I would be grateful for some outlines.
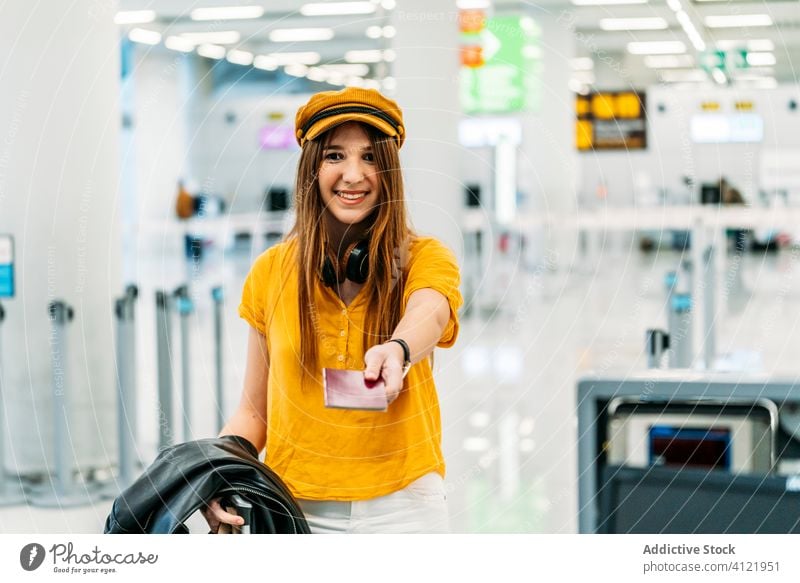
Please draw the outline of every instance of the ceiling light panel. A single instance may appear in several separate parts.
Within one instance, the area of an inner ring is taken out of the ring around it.
[[[208,44],[225,45],[238,43],[241,37],[239,31],[218,31],[216,32],[201,32],[183,33],[179,36],[184,39],[195,44]]]
[[[738,14],[736,15],[717,15],[705,16],[704,21],[705,25],[710,28],[728,28],[751,27],[757,27],[770,26],[774,23],[768,14],[754,14],[744,15]]]
[[[245,66],[253,64],[254,57],[253,53],[247,51],[241,50],[229,50],[225,58],[231,63]]]
[[[776,64],[776,58],[774,54],[769,52],[749,52],[746,56],[747,63],[751,66],[770,66]]]
[[[297,28],[295,29],[277,29],[270,32],[269,37],[272,42],[300,42],[323,41],[331,40],[334,36],[334,31],[330,28]]]
[[[665,19],[658,17],[647,17],[643,18],[604,18],[600,19],[599,24],[601,29],[607,31],[645,30],[663,30],[668,28],[668,24]]]
[[[164,42],[166,48],[177,51],[186,53],[194,51],[195,44],[181,37],[172,35],[166,38]]]
[[[223,46],[211,44],[202,44],[197,47],[197,52],[200,56],[213,59],[219,60],[225,57],[226,50]]]
[[[775,50],[775,45],[773,41],[768,39],[727,39],[725,40],[720,40],[716,42],[717,48],[721,50],[730,50],[740,48],[745,48],[750,51],[761,51],[770,52]]]
[[[134,28],[129,32],[128,37],[131,41],[138,43],[150,45],[157,45],[161,40],[161,34],[155,31],[139,28]]]
[[[681,54],[686,52],[686,47],[684,43],[680,41],[647,41],[645,42],[631,42],[627,44],[627,49],[629,53],[634,54],[646,55],[673,54]]]
[[[280,66],[295,64],[314,65],[320,62],[322,56],[317,52],[296,52],[272,53],[266,56],[272,59]]]
[[[680,55],[648,55],[644,57],[644,63],[646,67],[655,69],[668,68],[685,68],[694,66],[694,58],[690,55],[682,54]]]
[[[373,14],[376,10],[376,5],[371,2],[322,2],[318,3],[311,3],[303,5],[300,9],[300,13],[306,16],[327,16],[356,15]]]
[[[199,21],[232,20],[255,19],[260,18],[264,13],[264,8],[260,6],[252,5],[248,6],[212,7],[202,8],[198,8],[191,11],[190,16],[192,20]]]
[[[375,49],[377,50],[355,50],[347,51],[344,56],[344,60],[349,63],[377,63],[383,61],[383,54],[381,50]]]

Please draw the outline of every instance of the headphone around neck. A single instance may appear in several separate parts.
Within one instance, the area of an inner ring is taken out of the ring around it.
[[[329,287],[333,287],[344,282],[346,279],[361,284],[366,282],[368,275],[368,254],[369,242],[367,238],[348,245],[340,263],[331,253],[326,253],[320,273],[322,282]]]

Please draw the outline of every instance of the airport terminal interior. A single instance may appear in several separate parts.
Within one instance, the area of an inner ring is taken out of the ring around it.
[[[256,257],[286,236],[294,221],[295,112],[313,93],[353,86],[377,89],[401,105],[408,134],[401,156],[411,221],[418,233],[436,236],[453,250],[461,268],[460,332],[455,346],[435,351],[434,372],[440,404],[451,531],[457,533],[721,532],[800,532],[800,388],[796,387],[800,333],[800,12],[796,0],[364,0],[351,2],[290,0],[82,0],[54,4],[10,0],[0,9],[0,533],[100,533],[115,497],[169,444],[215,436],[240,401],[249,325],[237,315],[244,280]],[[207,528],[195,515],[192,532]]]

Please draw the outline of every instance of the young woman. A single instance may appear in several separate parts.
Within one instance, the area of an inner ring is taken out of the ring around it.
[[[374,90],[349,88],[316,94],[296,114],[296,135],[301,148],[295,190],[296,224],[285,240],[259,256],[245,282],[239,314],[251,325],[244,387],[240,405],[221,433],[244,436],[260,450],[266,446],[265,462],[283,478],[304,511],[313,532],[446,532],[448,527],[439,406],[432,374],[432,349],[452,346],[458,334],[459,271],[453,254],[435,239],[417,236],[409,226],[398,153],[406,135],[398,104]],[[369,382],[383,378],[389,407],[384,411],[325,408],[322,379],[322,368],[360,370]],[[241,524],[241,518],[224,511],[216,500],[203,512],[213,531],[223,524]]]

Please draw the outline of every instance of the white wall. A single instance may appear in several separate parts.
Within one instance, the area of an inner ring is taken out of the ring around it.
[[[267,124],[284,123],[293,128],[296,109],[308,100],[308,95],[254,95],[248,89],[234,87],[217,94],[194,99],[189,123],[192,128],[189,147],[193,179],[206,191],[223,196],[233,213],[263,211],[264,193],[271,186],[288,187],[289,192],[293,193],[299,148],[288,150],[262,150],[259,145],[259,131]]]

